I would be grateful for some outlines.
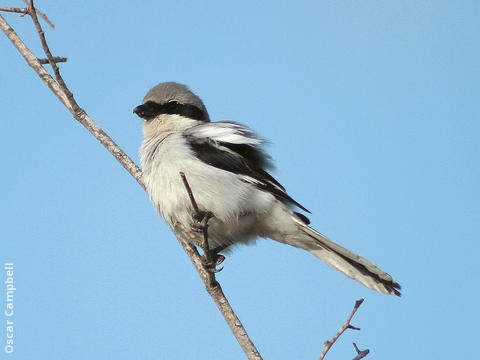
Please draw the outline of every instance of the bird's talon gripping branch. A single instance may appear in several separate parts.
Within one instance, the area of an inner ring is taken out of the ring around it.
[[[214,215],[212,212],[208,211],[204,211],[198,210],[194,216],[193,216],[195,220],[199,222],[201,224],[205,223],[206,224]]]
[[[195,221],[191,226],[192,231],[203,233],[208,229],[208,221],[215,216],[214,215],[211,211],[206,211],[196,210],[195,215],[194,213],[193,218]]]
[[[217,252],[216,256],[216,260],[215,262],[216,266],[220,265],[225,260],[225,256],[221,254],[218,254]]]
[[[190,226],[190,229],[194,232],[199,233],[203,233],[205,229],[202,225],[197,222],[193,222]]]
[[[192,231],[202,233],[203,235],[203,240],[200,246],[202,249],[204,254],[202,258],[205,269],[212,274],[217,273],[223,269],[223,267],[219,269],[216,268],[219,264],[223,262],[225,258],[223,255],[219,255],[218,252],[226,248],[222,246],[211,250],[209,246],[208,237],[208,221],[215,216],[211,211],[204,211],[200,210],[194,196],[191,188],[184,172],[179,172],[195,212],[192,217],[196,221],[191,226]]]
[[[207,250],[209,251],[208,259],[209,258],[210,259],[210,263],[205,263],[207,269],[213,269],[214,274],[215,273],[219,272],[224,269],[222,267],[218,269],[216,267],[223,263],[225,259],[225,256],[219,253],[222,251],[227,247],[223,246],[218,246],[217,248]],[[206,261],[207,257],[204,248],[204,258]]]
[[[225,256],[221,254],[218,254],[215,250],[209,250],[209,254],[205,253],[205,254],[202,258],[204,262],[204,264],[207,270],[212,273],[217,273],[223,270],[224,267],[218,268],[217,270],[217,266],[221,264],[225,260]]]
[[[216,268],[216,264],[215,263],[211,264],[204,263],[205,267],[208,272],[215,274],[223,270],[224,267]]]

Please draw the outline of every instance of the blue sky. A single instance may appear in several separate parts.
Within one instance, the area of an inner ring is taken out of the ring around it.
[[[479,123],[480,59],[478,44],[480,5],[477,1],[295,1],[234,2],[222,1],[145,1],[138,7],[127,1],[77,2],[35,2],[57,26],[45,32],[55,55],[69,57],[60,69],[80,105],[136,162],[142,137],[139,119],[131,113],[149,88],[162,81],[186,82],[204,101],[213,120],[234,120],[247,124],[272,142],[269,148],[278,168],[275,174],[294,198],[312,211],[312,225],[332,239],[374,261],[404,285],[402,299],[376,294],[325,266],[310,254],[269,240],[259,240],[256,246],[240,247],[228,257],[219,278],[229,299],[265,359],[314,359],[348,315],[356,299],[366,298],[352,323],[363,330],[347,332],[330,352],[329,359],[354,358],[353,342],[372,351],[368,358],[403,359],[409,357],[429,359],[471,358],[477,351],[478,266],[480,209]],[[14,354],[5,354],[5,270],[1,269],[0,351],[4,359],[238,359],[245,358],[175,238],[154,210],[144,192],[106,150],[73,119],[2,35],[0,39],[1,58],[0,95],[2,138],[0,150],[3,155],[0,262],[14,262],[15,296]],[[29,19],[12,14],[3,14],[36,54],[41,52]],[[22,2],[10,0],[0,6],[22,6]]]

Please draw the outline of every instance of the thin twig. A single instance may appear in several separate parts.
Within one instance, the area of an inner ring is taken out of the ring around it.
[[[37,9],[35,9],[35,13],[41,16],[48,25],[53,29],[55,28],[55,26],[49,19],[46,15]],[[23,0],[25,4],[26,4],[28,9],[30,9],[30,5],[28,1],[27,0]],[[33,0],[32,2],[32,8],[33,6]]]
[[[63,62],[67,62],[68,59],[66,57],[62,57],[54,56],[53,59],[54,62],[57,63]],[[49,64],[49,59],[47,59],[41,58],[43,59],[38,58],[39,63],[42,64]]]
[[[208,236],[208,222],[214,215],[210,212],[206,212],[202,213],[200,211],[190,186],[184,172],[180,172],[179,174],[181,177],[195,212],[194,218],[201,221],[200,225],[203,235],[203,240],[200,244],[203,250],[205,263],[211,265],[213,261],[209,245]],[[218,271],[214,268],[212,271],[208,271],[208,286],[211,287],[218,285],[218,284],[215,278],[215,272]]]
[[[360,330],[360,328],[355,327],[350,324],[350,322],[360,306],[363,303],[364,299],[361,299],[356,301],[353,309],[350,315],[343,325],[342,325],[338,331],[333,337],[332,339],[325,342],[323,351],[319,358],[319,360],[323,360],[325,357],[327,353],[333,345],[338,339],[347,329]]]
[[[0,11],[5,12],[20,13],[26,15],[24,14],[28,14],[28,9],[24,8],[6,7],[0,7]]]
[[[2,11],[4,12],[19,13],[23,15],[29,14],[29,6],[28,2],[25,0],[23,1],[27,4],[27,8],[4,7],[0,7],[0,12]],[[43,18],[46,23],[53,28],[55,28],[55,26],[48,18],[45,14],[40,11],[41,10],[36,9],[36,13]]]
[[[30,0],[29,5],[29,13],[33,21],[38,34],[44,51],[54,72],[56,80],[63,90],[69,99],[72,105],[76,102],[73,98],[73,95],[68,88],[65,83],[60,73],[60,71],[54,60],[54,58],[50,51],[50,50],[46,41],[45,35],[40,23],[38,19],[36,10],[34,6],[34,1]],[[28,4],[27,0],[23,1]]]
[[[59,85],[44,68],[40,63],[37,58],[28,48],[16,33],[0,14],[0,27],[27,62],[30,67],[37,73],[42,80],[72,114],[74,118],[82,124],[117,160],[132,176],[139,184],[143,188],[145,188],[141,170],[123,151],[88,115],[76,102],[73,97],[66,94],[71,94],[58,72],[58,78],[63,85]],[[223,316],[249,360],[261,360],[262,358],[258,351],[246,332],[243,326],[230,305],[220,286],[207,287],[207,271],[204,269],[201,258],[194,245],[191,244],[186,234],[189,233],[187,229],[183,229],[181,224],[173,229],[178,240],[186,252],[206,286],[208,292],[212,297]],[[45,52],[51,63],[52,57],[46,41],[44,41],[45,48]],[[30,14],[35,17],[36,12],[32,10]],[[42,30],[36,26],[39,36]],[[38,18],[36,22],[38,25]]]
[[[181,172],[179,173],[181,177],[187,192],[189,196],[189,198],[196,214],[200,213],[199,212],[199,209],[195,199],[193,195],[193,193],[188,182],[184,173],[185,172]]]
[[[357,356],[352,360],[360,360],[367,356],[368,355],[370,351],[369,349],[361,350],[359,349],[355,343],[353,343],[353,345],[357,353]]]
[[[201,246],[204,251],[204,255],[208,263],[210,263],[212,259],[211,258],[210,249],[208,239],[208,223],[211,218],[214,217],[213,213],[207,211],[203,213],[200,211],[192,190],[189,184],[184,172],[179,172],[180,177],[181,177],[192,205],[194,209],[195,215],[194,217],[198,220],[201,220],[201,226],[204,237],[203,241],[201,244]]]

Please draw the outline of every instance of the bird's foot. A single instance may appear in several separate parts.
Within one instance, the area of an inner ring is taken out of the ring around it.
[[[202,257],[202,260],[207,271],[211,272],[212,273],[217,273],[223,270],[224,267],[217,268],[217,266],[221,264],[225,260],[225,256],[221,254],[219,254],[213,251],[210,251],[210,254],[205,253]]]
[[[218,269],[217,268],[218,265],[222,264],[225,259],[224,255],[220,254],[220,252],[224,250],[229,246],[227,245],[220,245],[222,246],[218,246],[213,249],[205,251],[207,249],[203,249],[204,251],[204,255],[202,258],[207,269],[209,271],[216,273],[224,269],[222,267]]]
[[[200,210],[195,214],[193,215],[193,219],[195,220],[193,224],[191,224],[191,229],[196,232],[201,233],[205,233],[205,232],[208,228],[208,221],[215,216],[214,215],[213,213],[209,211],[200,211]]]

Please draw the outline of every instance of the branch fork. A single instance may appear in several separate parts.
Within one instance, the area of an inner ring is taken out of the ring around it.
[[[360,328],[354,326],[350,323],[353,317],[365,299],[360,299],[355,302],[354,308],[351,313],[345,322],[336,333],[331,340],[325,341],[323,351],[318,360],[323,360],[328,352],[341,335],[348,329],[356,330],[360,330]],[[369,349],[362,351],[362,355],[365,351],[366,353],[361,358],[365,357],[369,353]],[[360,351],[354,343],[355,348],[359,357]]]

